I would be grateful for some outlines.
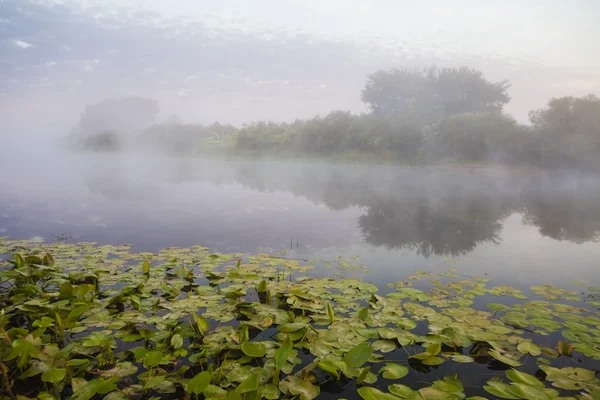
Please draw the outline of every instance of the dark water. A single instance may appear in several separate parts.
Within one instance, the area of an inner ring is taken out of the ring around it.
[[[464,274],[492,277],[493,283],[520,286],[547,283],[568,287],[571,281],[585,281],[592,285],[600,285],[600,242],[600,178],[573,174],[543,173],[395,167],[173,159],[144,155],[45,154],[41,151],[29,154],[8,153],[0,162],[0,234],[23,239],[38,237],[48,240],[94,241],[115,244],[132,243],[137,251],[151,251],[170,246],[204,245],[221,252],[274,252],[288,249],[289,257],[328,259],[339,256],[359,256],[359,262],[373,271],[364,278],[383,288],[386,283],[404,280],[415,270],[437,271],[455,268]]]

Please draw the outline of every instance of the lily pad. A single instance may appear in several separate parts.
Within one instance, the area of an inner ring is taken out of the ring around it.
[[[259,342],[244,342],[241,346],[243,352],[248,356],[257,358],[264,357],[267,351],[266,347],[263,343]]]
[[[279,383],[279,387],[282,392],[290,394],[294,396],[298,396],[302,400],[311,400],[315,398],[319,395],[320,391],[319,386],[316,386],[309,382],[308,382],[297,376],[292,375],[287,377]]]
[[[407,367],[403,365],[395,363],[386,363],[384,367],[382,367],[380,371],[382,374],[383,378],[390,379],[399,379],[407,375],[409,371]]]

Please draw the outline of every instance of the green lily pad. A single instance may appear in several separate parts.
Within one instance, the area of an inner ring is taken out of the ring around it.
[[[520,393],[516,393],[513,386],[499,381],[493,380],[488,382],[483,387],[487,392],[502,399],[518,400],[523,398]]]
[[[243,353],[251,357],[257,358],[264,357],[267,351],[266,347],[263,343],[259,342],[244,342],[241,346]]]
[[[529,354],[533,356],[537,356],[541,354],[541,349],[536,345],[531,342],[521,342],[517,347],[517,348],[521,353],[525,354]]]
[[[385,393],[378,389],[371,387],[362,387],[358,389],[358,393],[362,399],[367,400],[397,400],[402,398],[390,393]]]
[[[407,367],[403,365],[395,363],[386,363],[384,367],[382,367],[380,371],[382,374],[383,378],[390,379],[399,379],[407,375],[409,371]]]
[[[506,376],[513,382],[518,383],[522,383],[540,389],[544,389],[544,384],[534,376],[518,371],[514,369],[510,369],[505,372]]]
[[[391,340],[378,340],[372,343],[373,350],[380,351],[383,353],[393,352],[397,348],[395,342]]]
[[[320,391],[319,386],[316,386],[311,383],[304,380],[298,376],[290,375],[280,382],[279,387],[282,392],[290,394],[294,396],[298,396],[302,400],[311,400],[315,398],[319,395]]]
[[[203,371],[198,374],[193,378],[188,381],[186,387],[186,392],[195,394],[199,394],[203,392],[207,388],[210,383],[211,379],[211,374],[207,371]]]
[[[373,352],[373,349],[369,343],[361,343],[352,349],[343,357],[343,361],[350,367],[355,368],[362,366],[365,362],[369,360]]]
[[[508,356],[500,354],[497,350],[493,349],[489,350],[488,354],[497,360],[503,363],[513,367],[518,367],[522,365],[522,363],[518,360]]]
[[[50,368],[42,373],[41,378],[43,382],[46,382],[55,384],[60,382],[65,378],[67,370],[62,368]]]
[[[135,374],[138,370],[138,367],[134,365],[130,362],[122,362],[117,364],[112,369],[102,371],[101,377],[105,378],[109,378],[113,377],[122,378]]]
[[[415,396],[415,392],[409,387],[405,385],[399,384],[393,384],[389,386],[388,387],[389,392],[403,399],[413,399]]]

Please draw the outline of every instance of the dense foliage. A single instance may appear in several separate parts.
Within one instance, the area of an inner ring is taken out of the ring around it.
[[[132,253],[129,246],[98,246],[93,243],[64,243],[44,244],[0,238],[0,254],[13,254],[0,265],[0,364],[3,399],[121,399],[196,398],[237,400],[282,399],[311,400],[326,392],[349,398],[378,399],[448,400],[497,398],[508,399],[596,399],[600,394],[600,382],[593,367],[600,358],[600,319],[591,309],[599,306],[596,288],[587,288],[585,296],[549,285],[530,287],[531,294],[509,286],[487,286],[489,279],[461,276],[453,269],[435,274],[421,271],[389,285],[386,295],[379,295],[377,287],[360,279],[345,277],[350,273],[366,273],[365,268],[343,259],[336,260],[338,279],[307,274],[316,267],[276,256],[211,253],[204,247],[164,249],[157,253]],[[430,281],[427,292],[411,286]],[[495,299],[483,309],[478,308],[486,297]],[[331,264],[314,259],[313,265]]]
[[[224,125],[217,123],[206,126],[199,124],[184,124],[178,122],[157,124],[146,129],[137,136],[137,148],[157,149],[163,152],[171,154],[197,154],[202,152],[211,147],[220,147],[231,143],[233,135],[237,132],[237,128],[228,124]]]
[[[441,116],[428,125],[423,125],[420,116],[395,117],[370,114],[356,115],[347,112],[335,111],[326,116],[290,124],[256,123],[237,132],[235,144],[237,150],[265,154],[279,154],[301,156],[353,157],[361,155],[372,160],[397,161],[410,164],[461,163],[492,163],[515,164],[543,167],[567,167],[585,169],[600,169],[600,98],[590,95],[583,98],[568,97],[551,100],[547,108],[530,113],[532,126],[518,124],[512,117],[500,111],[472,112]]]
[[[438,69],[434,66],[426,70],[395,69],[387,71],[378,71],[369,76],[362,94],[362,100],[368,104],[370,110],[376,115],[410,118],[418,117],[423,122],[431,121],[440,116],[451,115],[472,112],[481,112],[500,111],[510,98],[507,92],[509,85],[507,80],[494,83],[484,78],[482,72],[467,67]]]
[[[462,163],[489,163],[520,164],[542,167],[566,167],[592,169],[600,169],[600,99],[592,95],[581,98],[565,97],[551,100],[547,108],[530,112],[531,126],[520,125],[510,116],[502,112],[502,106],[509,101],[507,81],[491,82],[484,78],[481,72],[464,67],[439,69],[434,67],[424,71],[404,69],[377,72],[369,76],[361,97],[369,106],[371,114],[355,115],[347,112],[335,111],[326,116],[290,124],[256,123],[237,132],[235,144],[237,150],[263,154],[278,154],[303,156],[367,158],[373,160],[397,161],[409,164]]]

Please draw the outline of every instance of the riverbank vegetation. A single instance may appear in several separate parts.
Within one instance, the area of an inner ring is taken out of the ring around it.
[[[84,148],[94,150],[115,150],[115,143],[128,143],[132,146],[178,155],[216,154],[247,157],[340,159],[398,163],[412,165],[451,164],[499,164],[546,168],[556,167],[592,170],[600,169],[600,99],[593,95],[578,98],[566,97],[551,99],[546,108],[530,111],[530,124],[521,124],[502,110],[509,101],[509,81],[491,82],[481,72],[467,67],[441,68],[432,67],[424,70],[406,68],[376,72],[369,76],[362,92],[362,99],[369,109],[369,113],[355,114],[344,111],[333,111],[326,115],[287,123],[261,121],[252,123],[239,129],[231,125],[217,123],[207,126],[171,121],[141,129],[141,122],[154,120],[158,111],[151,100],[133,99],[135,132],[125,136],[111,123],[110,139],[105,128],[97,140],[85,135]],[[103,102],[100,106],[88,107],[79,125],[89,133],[94,120],[106,121],[111,102]],[[113,112],[120,115],[115,121],[124,120],[123,113],[127,111],[122,102],[115,101]],[[107,129],[107,122],[100,125]],[[128,121],[127,132],[132,123]]]
[[[357,394],[364,399],[484,399],[488,396],[505,399],[596,399],[600,394],[600,382],[596,376],[600,350],[598,290],[577,281],[578,290],[566,290],[549,285],[535,285],[527,290],[490,284],[489,279],[461,275],[453,269],[438,273],[418,271],[385,288],[377,288],[365,279],[366,269],[350,260],[300,262],[278,256],[211,253],[206,247],[168,248],[155,253],[133,253],[129,246],[99,246],[93,243],[41,243],[0,239],[0,254],[5,254],[0,269],[0,351],[3,399],[146,399],[169,398],[243,399],[314,399],[325,393],[350,398]],[[320,267],[336,266],[329,278]]]

